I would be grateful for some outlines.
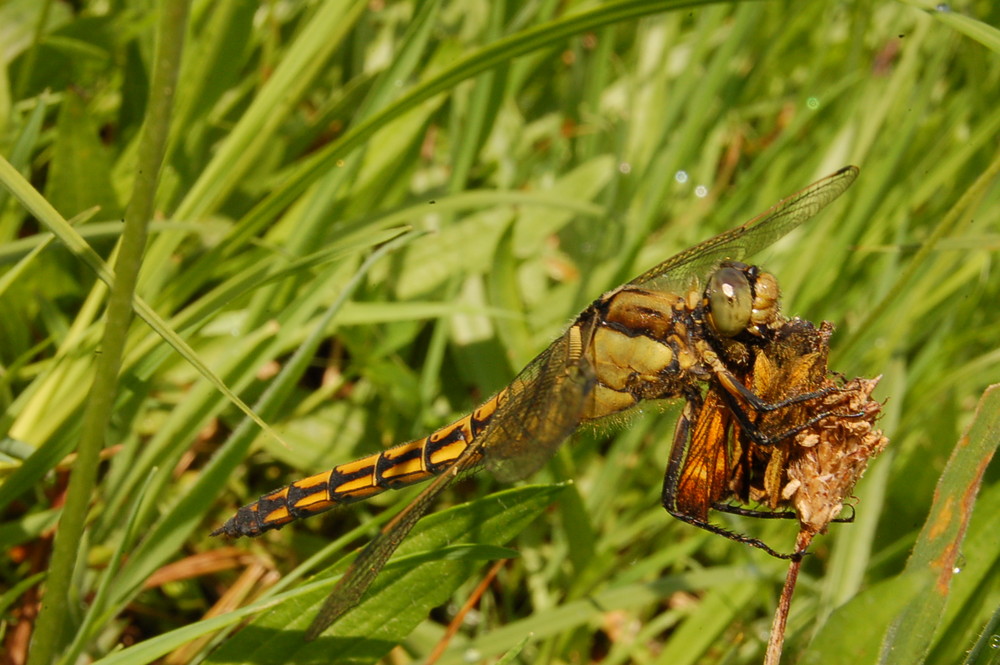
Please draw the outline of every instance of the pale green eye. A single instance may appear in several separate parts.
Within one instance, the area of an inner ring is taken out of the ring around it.
[[[749,283],[743,272],[733,267],[724,267],[714,272],[710,278],[706,290],[709,306],[708,321],[719,335],[726,337],[732,337],[743,331],[749,324],[752,312],[753,300]]]

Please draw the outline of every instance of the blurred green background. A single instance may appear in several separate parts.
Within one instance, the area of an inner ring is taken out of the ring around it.
[[[43,589],[61,579],[49,607],[64,621],[32,662],[374,662],[426,662],[496,556],[512,556],[458,627],[438,662],[611,663],[760,663],[785,563],[668,518],[658,500],[678,405],[650,406],[626,424],[578,434],[529,486],[505,495],[487,473],[457,484],[439,506],[477,502],[432,521],[406,548],[417,556],[388,570],[365,603],[314,644],[301,637],[330,584],[301,581],[364,543],[414,492],[394,493],[248,541],[228,543],[208,536],[235,508],[280,485],[430,431],[464,413],[508,381],[595,297],[688,246],[751,218],[783,197],[848,163],[862,167],[858,182],[825,213],[754,259],[780,279],[787,314],[836,323],[830,367],[849,376],[884,376],[878,392],[890,445],[858,486],[855,523],[834,525],[806,561],[789,623],[786,662],[993,662],[1000,598],[1000,473],[988,463],[998,438],[995,403],[973,417],[984,388],[998,380],[1000,204],[1000,7],[993,0],[810,2],[400,2],[333,0],[94,1],[6,0],[0,6],[0,504],[2,650],[23,656]],[[129,205],[154,206],[136,294],[161,321],[159,334],[138,319],[128,329],[118,391],[92,389],[109,291],[96,275],[98,256],[111,262]],[[76,463],[85,407],[104,396],[111,413],[99,463]],[[153,199],[142,192],[142,123],[167,135],[162,174]],[[45,576],[59,515],[82,530],[71,573]],[[719,516],[722,524],[791,550],[796,526]],[[68,471],[98,474],[89,502],[65,501]],[[155,85],[155,67],[178,76],[172,113]],[[156,35],[184,32],[182,58],[162,57]],[[253,406],[283,442],[246,420],[231,395]],[[479,547],[440,549],[469,533]],[[975,425],[946,472],[946,463],[970,422]],[[234,391],[227,395],[204,376],[207,370]]]

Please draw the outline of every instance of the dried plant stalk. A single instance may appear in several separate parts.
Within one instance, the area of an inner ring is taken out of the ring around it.
[[[773,403],[809,393],[820,393],[817,397],[769,412],[757,414],[755,424],[761,431],[780,438],[769,447],[750,442],[745,433],[740,437],[748,448],[749,465],[752,470],[746,490],[750,497],[773,508],[792,506],[800,525],[795,551],[805,552],[815,535],[825,532],[831,522],[837,518],[870,459],[883,450],[889,441],[875,426],[882,405],[871,397],[880,378],[842,380],[828,370],[829,339],[833,329],[831,324],[824,322],[818,329],[808,321],[792,319],[780,329],[773,342],[764,348],[755,359],[748,385],[759,397]],[[801,563],[800,559],[791,562],[774,619],[765,660],[765,665],[777,665],[780,659],[790,602]]]

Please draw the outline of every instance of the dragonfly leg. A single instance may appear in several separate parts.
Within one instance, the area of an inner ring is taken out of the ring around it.
[[[789,438],[800,432],[810,428],[823,419],[833,416],[844,418],[861,418],[865,416],[864,411],[845,413],[834,410],[823,411],[794,426],[773,434],[764,434],[756,424],[752,422],[746,410],[737,399],[735,395],[745,400],[752,410],[759,412],[770,412],[807,401],[824,397],[841,389],[832,385],[816,391],[805,392],[776,402],[765,402],[749,389],[736,377],[727,370],[716,372],[724,389],[719,392],[743,431],[755,442],[764,446],[769,446]]]
[[[667,508],[668,512],[675,518],[702,529],[727,538],[762,550],[776,558],[796,561],[801,559],[809,552],[799,551],[791,553],[784,553],[776,551],[761,540],[729,530],[693,516]]]
[[[746,386],[734,375],[725,368],[718,368],[714,371],[716,376],[727,394],[740,396],[753,410],[760,412],[772,412],[783,408],[829,395],[840,390],[837,386],[831,385],[815,391],[801,393],[776,402],[766,402]]]
[[[736,505],[721,502],[717,502],[712,506],[714,510],[740,516],[750,517],[760,519],[797,519],[798,515],[792,511],[764,511],[744,508]],[[853,523],[855,519],[856,513],[855,508],[847,503],[844,508],[850,508],[850,515],[833,519],[832,522],[837,523]]]
[[[736,505],[721,502],[717,502],[711,507],[715,510],[735,515],[760,519],[797,519],[798,515],[792,511],[764,511],[744,508]],[[832,523],[852,523],[855,521],[856,513],[854,506],[847,504],[844,508],[850,508],[850,515],[833,519]]]
[[[712,508],[717,511],[735,515],[760,519],[797,519],[796,512],[788,511],[757,510],[722,502],[718,502],[713,504]]]
[[[722,502],[718,502],[713,504],[712,508],[718,511],[736,515],[761,519],[797,519],[798,515],[792,511],[765,511],[743,508],[745,507]],[[835,523],[854,523],[856,512],[854,506],[847,504],[844,508],[850,508],[850,515],[846,517],[841,517],[831,521]]]

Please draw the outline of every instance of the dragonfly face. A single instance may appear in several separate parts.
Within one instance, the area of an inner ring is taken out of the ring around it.
[[[560,338],[533,360],[510,384],[471,413],[425,437],[334,468],[279,489],[242,508],[212,535],[255,536],[301,518],[390,489],[434,478],[434,482],[368,546],[342,580],[310,630],[311,638],[356,604],[390,554],[453,477],[484,465],[502,479],[520,479],[539,469],[565,439],[582,424],[626,411],[645,400],[683,398],[687,403],[676,433],[664,488],[664,506],[678,518],[778,554],[759,541],[729,533],[707,523],[707,510],[732,493],[733,467],[723,434],[736,425],[761,440],[747,411],[772,409],[745,386],[755,358],[789,322],[780,313],[778,284],[772,275],[740,262],[806,221],[844,192],[858,175],[857,167],[847,167],[784,200],[751,221],[678,254],[591,303]],[[688,440],[707,443],[704,451],[689,452]],[[817,397],[808,394],[784,400],[790,404]]]

